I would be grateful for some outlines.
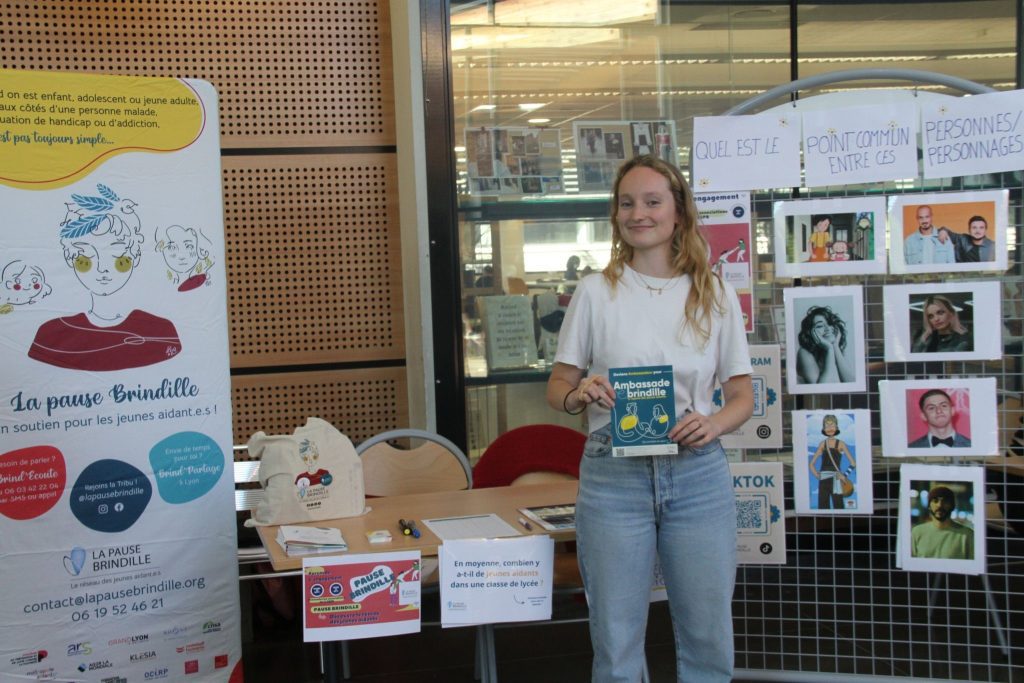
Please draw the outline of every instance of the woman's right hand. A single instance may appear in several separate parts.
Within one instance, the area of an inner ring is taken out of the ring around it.
[[[580,382],[576,389],[576,394],[575,398],[584,404],[588,405],[594,403],[603,408],[610,409],[615,402],[615,393],[608,379],[602,375],[593,375],[585,378]]]

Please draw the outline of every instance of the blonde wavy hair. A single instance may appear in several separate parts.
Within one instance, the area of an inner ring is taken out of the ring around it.
[[[711,313],[723,314],[725,309],[720,278],[712,270],[708,260],[709,246],[698,228],[698,214],[692,191],[677,167],[651,155],[642,155],[625,162],[619,169],[614,183],[611,201],[611,221],[613,228],[611,242],[611,257],[602,274],[613,290],[624,275],[624,266],[633,259],[633,248],[623,240],[617,218],[620,182],[628,172],[638,167],[649,168],[666,178],[675,204],[677,219],[671,245],[673,276],[689,275],[692,283],[684,308],[683,328],[690,328],[701,345],[706,345],[710,337],[712,326]]]

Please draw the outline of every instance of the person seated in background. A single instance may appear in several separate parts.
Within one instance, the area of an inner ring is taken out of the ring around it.
[[[567,261],[566,268],[564,275],[564,279],[574,281],[579,279],[578,269],[580,265],[581,261],[580,257],[576,255],[571,255]]]

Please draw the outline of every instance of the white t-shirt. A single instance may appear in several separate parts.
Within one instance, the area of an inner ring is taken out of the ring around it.
[[[562,325],[555,360],[607,377],[609,368],[660,365],[671,365],[674,371],[675,407],[678,418],[689,408],[706,415],[712,414],[712,394],[716,381],[723,383],[733,376],[752,374],[752,369],[740,305],[734,289],[725,282],[724,314],[712,313],[712,330],[707,345],[702,349],[689,330],[683,330],[684,308],[691,284],[690,276],[683,276],[672,285],[670,280],[642,276],[650,285],[656,287],[668,286],[659,294],[642,286],[636,273],[627,265],[613,293],[601,272],[583,278],[575,290]],[[593,404],[588,404],[588,423],[592,432],[610,422],[610,411]]]

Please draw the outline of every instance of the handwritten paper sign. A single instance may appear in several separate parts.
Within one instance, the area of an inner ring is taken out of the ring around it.
[[[418,632],[420,628],[421,604],[421,558],[419,550],[330,557],[303,557],[303,614],[305,642],[342,640]]]
[[[917,107],[912,103],[893,103],[887,104],[807,112],[803,113],[803,132],[806,187],[874,182],[916,177],[918,172],[917,155]]]
[[[795,187],[800,185],[799,130],[799,118],[795,113],[773,113],[752,116],[694,117],[693,148],[691,154],[692,171],[691,178],[694,190],[699,192],[741,190],[775,187]]]
[[[492,370],[522,368],[537,363],[537,349],[534,335],[533,316],[528,298],[520,295],[480,297],[485,338],[485,352],[488,368]]]
[[[1014,90],[932,102],[921,106],[922,141],[925,179],[1019,170],[1024,167],[1024,90]]]
[[[442,627],[474,624],[542,620],[551,618],[552,575],[554,542],[549,536],[536,535],[507,539],[473,539],[446,541],[439,549]]]

